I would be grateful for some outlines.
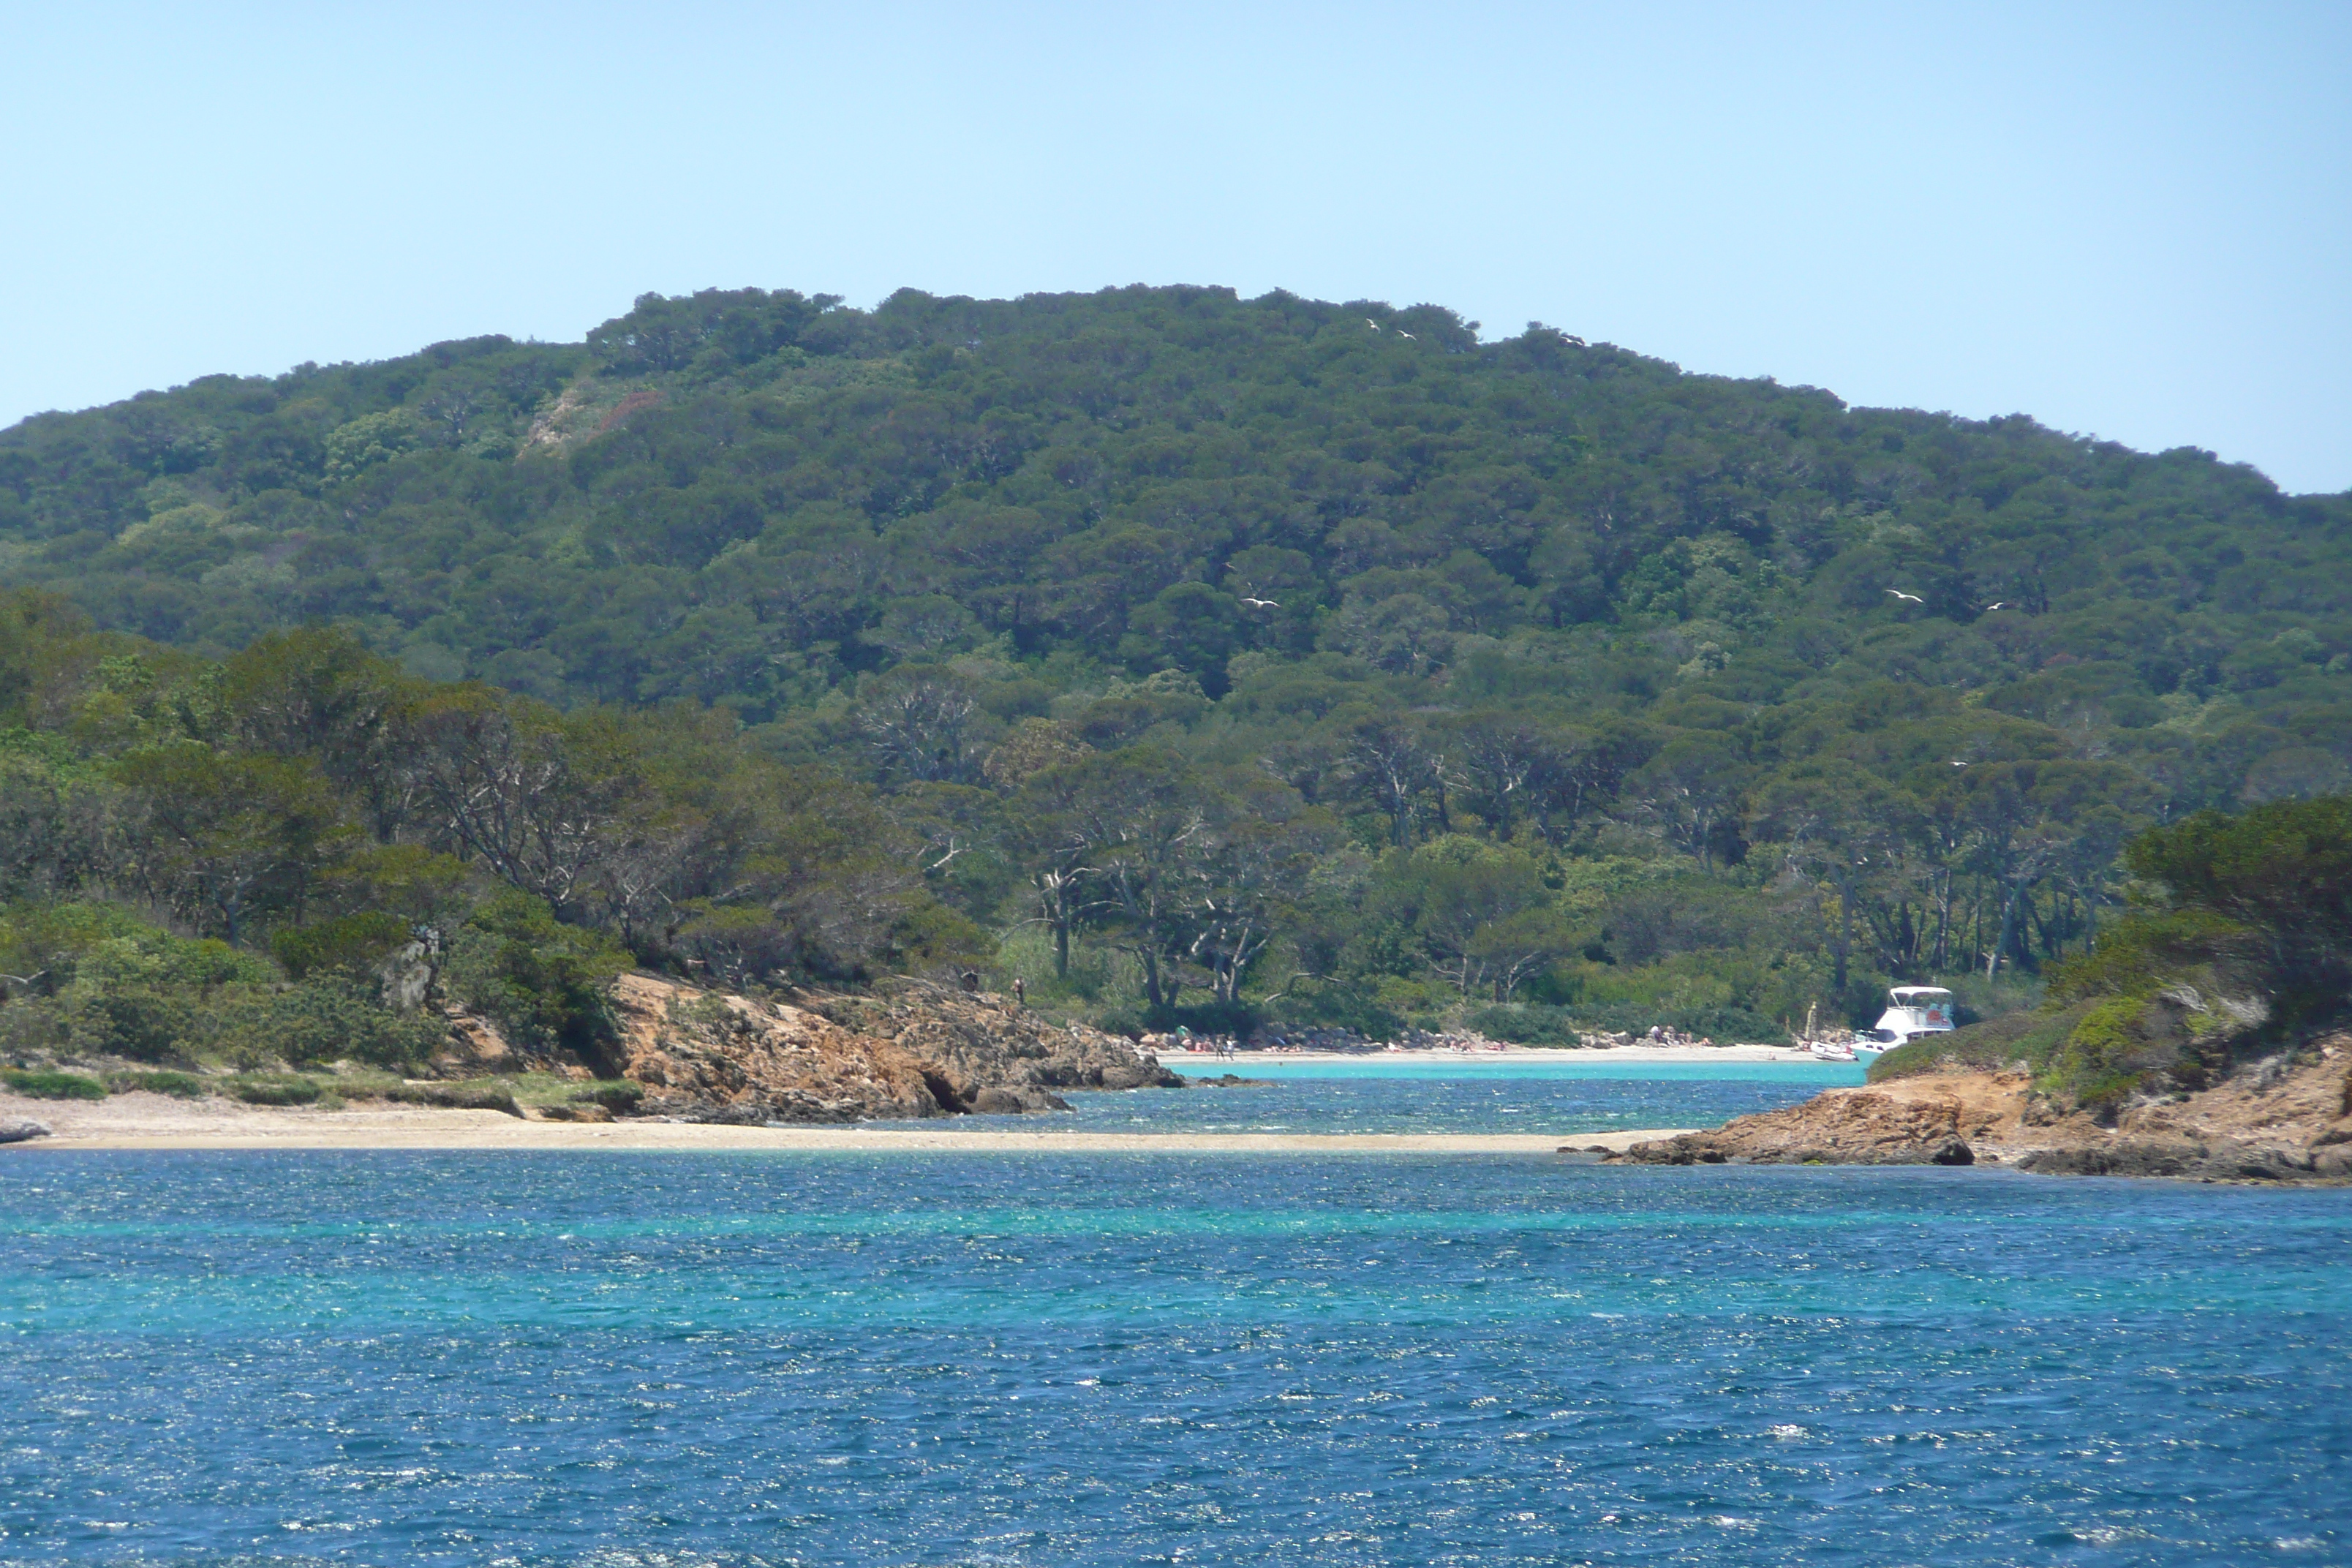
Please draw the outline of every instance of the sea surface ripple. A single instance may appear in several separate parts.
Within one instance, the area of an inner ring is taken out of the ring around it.
[[[1972,1170],[1615,1169],[1541,1158],[1202,1155],[1171,1152],[1093,1156],[384,1152],[45,1153],[0,1159],[0,1563],[767,1564],[2333,1563],[2352,1558],[2352,1194],[2042,1179]]]

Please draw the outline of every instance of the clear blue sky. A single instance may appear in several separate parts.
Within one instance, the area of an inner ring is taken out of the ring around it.
[[[1703,370],[1823,385],[1853,402],[2035,416],[2146,448],[2201,445],[2303,490],[2352,488],[2352,5],[37,5],[0,8],[0,131],[12,153],[0,198],[0,419],[110,400],[204,374],[385,356],[478,332],[572,340],[644,291],[760,284],[877,300],[898,286],[987,296],[1177,280],[1450,306],[1503,333],[1535,318]]]

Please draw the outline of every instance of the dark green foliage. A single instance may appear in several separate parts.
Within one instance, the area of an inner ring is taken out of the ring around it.
[[[0,1083],[14,1092],[32,1098],[57,1100],[104,1100],[110,1092],[107,1084],[95,1078],[68,1072],[42,1070],[0,1069]]]

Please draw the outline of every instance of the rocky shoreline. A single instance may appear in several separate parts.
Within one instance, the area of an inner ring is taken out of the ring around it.
[[[1603,1156],[1604,1163],[1648,1165],[1737,1164],[2000,1165],[2042,1173],[2143,1176],[2209,1181],[2352,1181],[2352,1033],[2314,1042],[2296,1054],[2249,1064],[2209,1089],[2132,1105],[2108,1123],[2043,1100],[2024,1071],[1943,1070],[1859,1088],[1830,1089],[1798,1106],[1735,1119],[1720,1128],[1642,1142]]]

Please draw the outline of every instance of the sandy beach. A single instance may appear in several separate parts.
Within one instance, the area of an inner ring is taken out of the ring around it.
[[[707,1152],[1057,1153],[1162,1152],[1256,1153],[1550,1153],[1563,1144],[1620,1146],[1682,1130],[1648,1130],[1568,1135],[1496,1134],[1272,1134],[1082,1132],[1035,1127],[1018,1118],[957,1119],[934,1128],[808,1127],[773,1128],[628,1121],[603,1124],[520,1120],[499,1112],[395,1106],[331,1111],[253,1108],[224,1100],[184,1100],[132,1092],[99,1102],[35,1100],[0,1093],[0,1121],[28,1117],[50,1126],[53,1136],[0,1146],[0,1160],[73,1150],[573,1150]]]

